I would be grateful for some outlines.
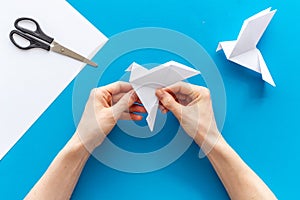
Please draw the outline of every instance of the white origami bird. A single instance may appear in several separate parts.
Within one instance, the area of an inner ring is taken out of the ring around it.
[[[265,31],[271,20],[276,12],[276,10],[271,11],[271,8],[269,8],[245,20],[237,40],[235,41],[228,41],[220,42],[218,46],[217,51],[223,49],[227,59],[238,64],[255,71],[262,74],[262,79],[270,84],[275,87],[275,84],[261,53],[256,47],[260,39]]]
[[[132,63],[126,71],[131,71],[130,78],[129,82],[130,82],[132,86],[142,103],[146,110],[148,114],[146,120],[151,131],[153,131],[156,116],[158,108],[159,102],[155,94],[156,89],[166,87],[178,82],[196,75],[201,73],[196,70],[174,61],[171,61],[164,64],[158,66],[149,70],[140,65],[136,63]]]

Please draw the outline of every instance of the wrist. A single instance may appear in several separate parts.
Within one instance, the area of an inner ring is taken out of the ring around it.
[[[222,136],[218,130],[219,129],[213,129],[211,130],[205,134],[202,133],[204,132],[197,133],[194,139],[194,140],[201,149],[205,154],[206,155],[207,155],[223,141],[221,140],[224,140]]]
[[[106,138],[106,134],[102,131],[101,130],[100,126],[96,128],[91,128],[87,126],[85,126],[79,125],[74,135],[75,137],[76,135],[76,140],[82,144],[90,153],[94,151],[105,139]]]
[[[75,133],[62,150],[62,153],[67,156],[71,158],[77,158],[88,157],[90,156],[90,152],[87,150],[85,146],[82,142],[78,134],[76,133]]]
[[[229,147],[228,149],[229,146],[223,137],[220,137],[217,142],[216,142],[211,150],[207,155],[208,159],[212,161],[212,160],[217,159],[219,159],[220,156],[221,158],[224,153],[224,155],[228,153]]]

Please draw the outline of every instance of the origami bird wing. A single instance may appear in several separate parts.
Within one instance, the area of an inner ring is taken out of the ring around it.
[[[200,72],[196,70],[179,63],[172,61],[169,62],[161,65],[157,67],[153,68],[146,73],[131,81],[134,83],[140,85],[147,85],[148,87],[159,88],[165,87],[173,84],[182,80],[189,78],[198,74],[200,74]]]
[[[269,24],[271,20],[276,12],[276,10],[271,11],[271,7],[251,17],[244,21],[244,23],[240,32],[235,46],[232,52],[230,57],[233,57],[254,49],[255,49],[258,43]]]

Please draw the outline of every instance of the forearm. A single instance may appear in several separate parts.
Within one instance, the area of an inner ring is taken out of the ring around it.
[[[218,141],[212,150],[207,155],[209,159],[227,191],[231,199],[276,199],[275,195],[272,192],[268,187],[250,168],[238,155],[226,142],[220,135]]]
[[[82,144],[77,134],[75,134],[66,145],[60,152],[53,161],[45,173],[28,194],[25,199],[70,199],[72,193],[75,187],[79,177],[86,162],[90,154],[85,148]]]

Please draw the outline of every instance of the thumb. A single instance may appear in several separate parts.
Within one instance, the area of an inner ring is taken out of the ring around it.
[[[112,107],[115,117],[118,119],[124,111],[128,111],[129,109],[134,103],[138,98],[135,92],[133,91],[131,91],[127,93],[113,106]]]
[[[172,95],[162,89],[160,89],[156,91],[156,95],[163,106],[169,110],[178,118],[179,118],[181,114],[182,105],[177,102]]]

